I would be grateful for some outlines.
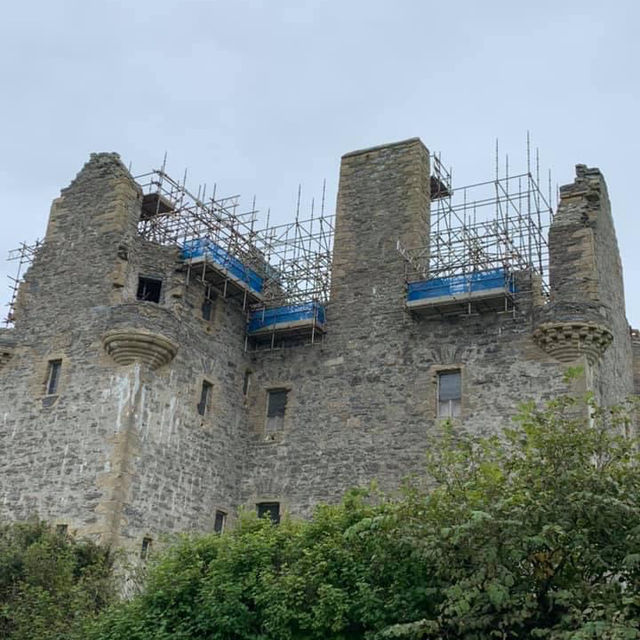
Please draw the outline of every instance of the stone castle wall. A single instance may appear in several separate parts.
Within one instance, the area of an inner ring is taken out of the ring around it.
[[[607,402],[632,391],[631,342],[626,324],[619,257],[604,182],[598,171],[578,167],[577,183],[566,187],[551,235],[553,300],[542,308],[539,299],[524,295],[513,313],[491,311],[463,316],[425,318],[405,311],[404,264],[395,244],[420,245],[428,238],[430,201],[429,154],[418,138],[348,154],[342,159],[327,336],[320,343],[271,351],[245,352],[245,313],[237,300],[217,298],[211,320],[202,319],[203,286],[195,273],[187,274],[176,249],[153,244],[137,236],[141,190],[114,154],[95,154],[53,206],[45,243],[21,286],[14,329],[0,331],[0,515],[20,520],[35,513],[115,544],[136,548],[144,536],[189,529],[212,530],[217,509],[233,517],[239,507],[277,500],[291,514],[308,515],[317,502],[337,500],[347,488],[374,480],[391,491],[409,474],[421,472],[430,436],[437,432],[436,385],[438,373],[456,368],[462,375],[462,413],[454,422],[471,432],[488,433],[507,425],[521,402],[542,401],[568,389],[563,377],[566,366],[581,364],[587,371],[587,382]],[[267,393],[274,388],[289,390],[282,429],[265,431]],[[162,279],[160,304],[135,299],[139,275]],[[62,360],[60,386],[55,398],[45,394],[48,360]],[[197,410],[203,379],[211,385],[210,405],[204,417]],[[246,396],[243,388],[247,371],[251,375]]]

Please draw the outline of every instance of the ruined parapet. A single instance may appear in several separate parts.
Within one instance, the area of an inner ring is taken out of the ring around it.
[[[611,307],[602,290],[603,286],[598,243],[602,242],[608,231],[607,227],[612,225],[606,188],[603,177],[598,169],[590,169],[583,165],[576,165],[576,180],[571,184],[562,186],[560,190],[560,203],[549,233],[551,303],[539,309],[537,321],[533,334],[534,341],[549,354],[562,362],[570,362],[585,354],[590,364],[596,364],[613,340]]]
[[[118,153],[104,153],[93,153],[69,186],[61,190],[61,195],[52,204],[45,240],[49,245],[68,242],[70,235],[87,247],[95,243],[99,237],[103,242],[106,237],[133,237],[136,233],[136,227],[141,214],[142,191],[122,162]]]
[[[36,325],[43,320],[37,313],[25,314],[25,309],[47,309],[48,316],[68,320],[97,306],[112,304],[119,298],[128,265],[126,261],[126,247],[130,246],[137,233],[136,228],[141,209],[142,192],[116,153],[94,153],[71,183],[52,204],[46,235],[21,283],[16,306],[16,328],[37,331]]]
[[[559,207],[549,231],[550,277],[551,298],[550,303],[537,310],[533,334],[534,341],[557,360],[565,363],[585,357],[585,363],[592,371],[591,377],[598,401],[604,404],[621,402],[631,393],[631,342],[626,318],[622,270],[620,257],[605,180],[599,169],[577,164],[575,182],[561,187]]]

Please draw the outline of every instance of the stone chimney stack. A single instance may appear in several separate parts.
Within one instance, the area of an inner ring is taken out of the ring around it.
[[[332,277],[331,316],[335,321],[356,327],[370,322],[372,317],[380,317],[389,314],[401,324],[404,314],[404,261],[397,248],[398,240],[406,247],[426,246],[429,234],[430,218],[430,167],[428,150],[417,137],[404,141],[348,153],[342,157],[337,205],[337,215]]]

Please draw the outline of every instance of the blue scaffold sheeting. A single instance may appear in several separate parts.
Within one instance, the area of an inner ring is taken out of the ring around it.
[[[260,294],[263,289],[263,279],[254,271],[245,265],[239,260],[207,238],[202,238],[189,241],[183,246],[181,254],[182,259],[192,259],[204,256],[221,267],[237,279],[244,283],[252,290]]]
[[[325,310],[323,306],[315,302],[292,305],[260,310],[252,312],[249,320],[248,331],[250,333],[256,332],[266,328],[278,329],[278,326],[305,321],[315,321],[315,325],[324,325],[325,321]]]
[[[503,289],[515,294],[515,286],[508,273],[502,268],[431,279],[408,284],[407,301],[424,299],[459,296],[475,292],[493,289]]]

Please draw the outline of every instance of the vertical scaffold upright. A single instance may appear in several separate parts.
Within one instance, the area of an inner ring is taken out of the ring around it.
[[[42,241],[38,240],[31,244],[23,243],[17,248],[10,251],[7,259],[10,261],[17,261],[16,276],[8,276],[10,281],[10,299],[8,305],[8,310],[3,323],[7,326],[12,326],[14,322],[15,312],[19,286],[29,265],[33,262],[35,256],[42,245]]]
[[[428,245],[421,247],[398,247],[405,259],[407,284],[410,293],[421,281],[425,298],[432,297],[428,304],[414,305],[414,309],[428,306],[433,313],[468,313],[483,308],[479,301],[482,278],[495,285],[496,277],[503,278],[503,310],[512,311],[518,294],[528,292],[544,297],[548,296],[548,229],[553,216],[550,181],[547,196],[540,187],[539,155],[537,149],[533,163],[529,137],[527,133],[526,171],[511,174],[508,155],[504,162],[504,173],[500,171],[499,150],[496,142],[496,162],[494,179],[455,188],[451,188],[451,172],[443,171],[440,156],[432,156],[432,194],[430,235]],[[438,176],[434,192],[434,176]]]
[[[319,212],[312,199],[310,216],[301,216],[301,191],[299,187],[295,218],[293,222],[270,226],[268,213],[265,226],[258,228],[258,212],[255,207],[255,197],[251,209],[239,212],[239,196],[218,198],[215,188],[210,196],[206,196],[206,187],[199,188],[195,194],[186,188],[186,175],[180,182],[167,175],[164,161],[161,168],[135,177],[143,189],[142,213],[138,229],[141,236],[153,242],[180,248],[184,262],[187,282],[195,276],[224,297],[241,297],[243,307],[248,313],[248,333],[246,345],[276,347],[280,338],[297,339],[303,337],[313,343],[323,331],[324,310],[317,310],[329,300],[331,261],[334,230],[334,215],[325,213],[325,184]]]

